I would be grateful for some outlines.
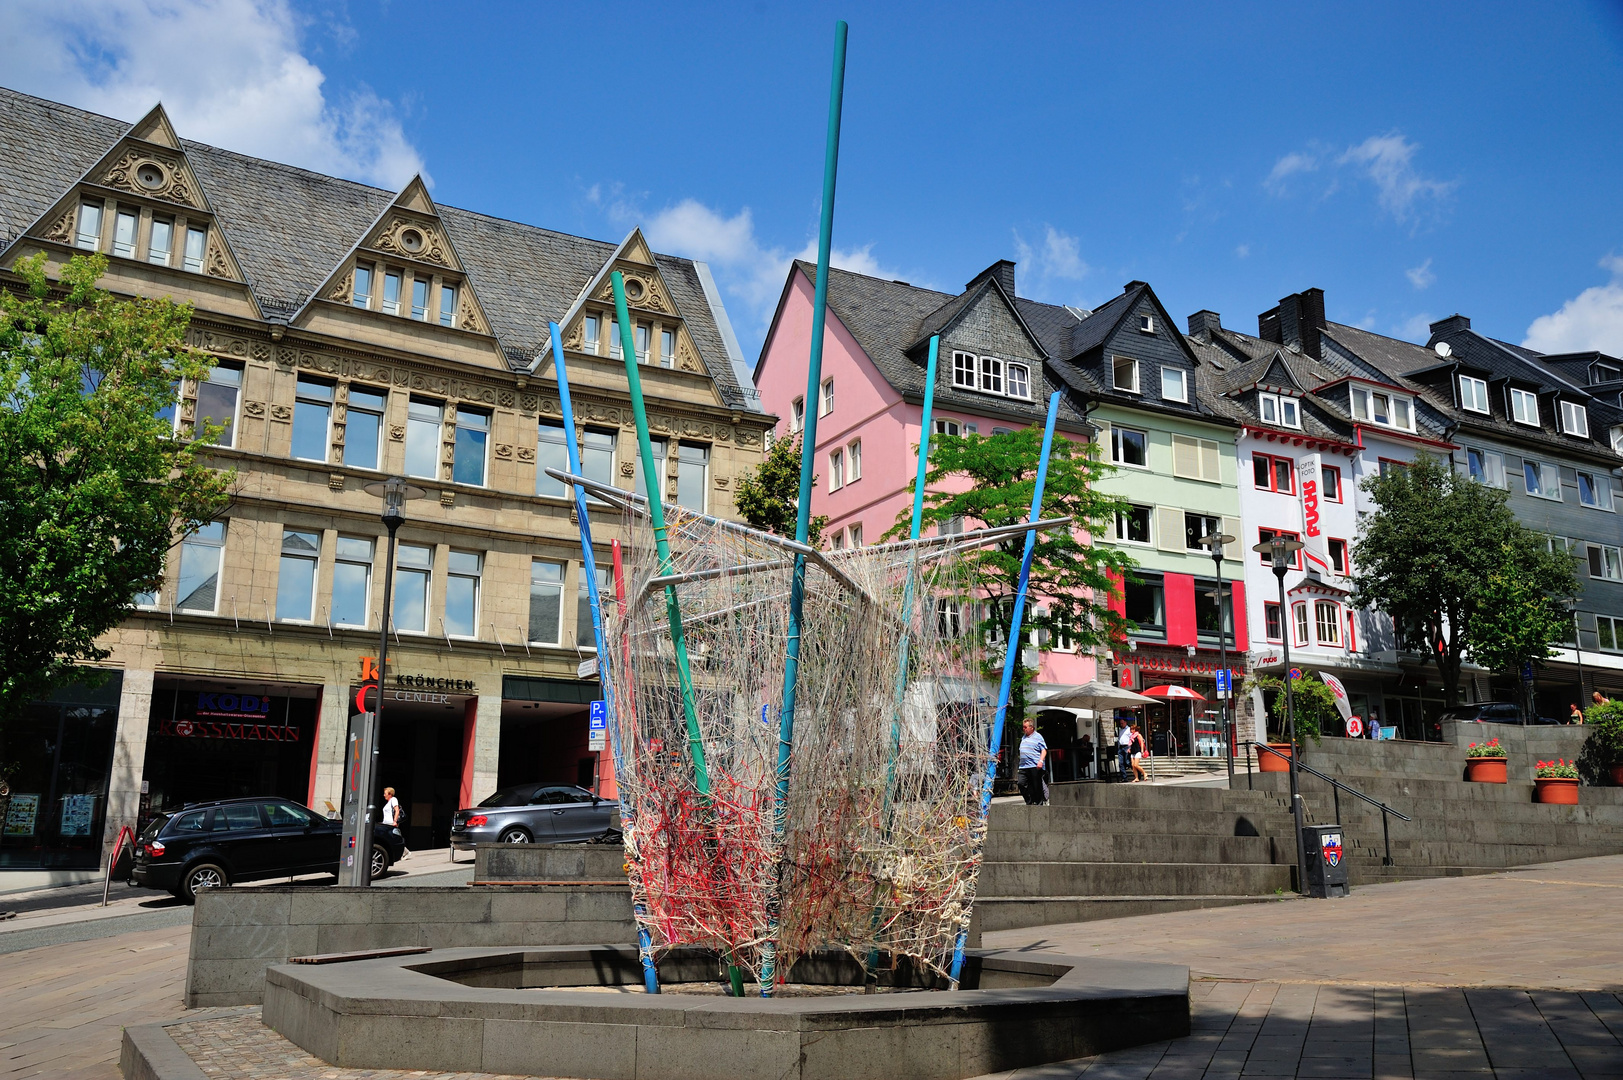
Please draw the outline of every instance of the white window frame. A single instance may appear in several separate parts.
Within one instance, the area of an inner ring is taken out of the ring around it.
[[[1312,615],[1313,619],[1314,640],[1317,645],[1338,648],[1343,648],[1341,626],[1342,616],[1341,605],[1333,601],[1320,599],[1314,602]],[[1327,638],[1323,632],[1327,624],[1324,615],[1327,610],[1330,614],[1329,626],[1332,632]]]
[[[208,522],[182,540],[179,570],[176,577],[174,609],[194,614],[218,614],[221,598],[221,579],[223,575],[223,558],[228,532],[228,521]],[[181,595],[182,577],[185,572],[189,555],[193,552],[201,552],[212,549],[214,556],[214,605],[209,609],[181,606],[186,597]],[[217,524],[220,532],[218,540],[200,535],[205,529]]]
[[[334,595],[337,589],[336,580],[339,566],[363,566],[365,571],[365,594],[362,610],[363,622],[357,623],[332,622],[332,602],[328,605],[329,621],[336,626],[366,629],[370,624],[370,614],[377,542],[376,537],[345,536],[341,534],[337,538],[334,551]],[[368,553],[364,562],[352,555],[344,554],[345,542],[360,542],[368,545]]]
[[[708,496],[713,445],[680,439],[674,446],[677,489],[676,502],[702,514],[708,512]],[[696,464],[699,470],[698,481],[700,506],[688,506],[681,502],[684,473],[691,475],[690,471]],[[683,452],[687,450],[699,450],[703,455],[702,463],[687,460]],[[667,443],[668,456],[672,448]]]
[[[1163,365],[1161,369],[1161,397],[1165,400],[1187,403],[1188,399],[1189,373],[1183,369]],[[1177,394],[1169,393],[1169,376],[1176,376]]]
[[[855,482],[861,479],[862,475],[861,461],[862,457],[862,440],[858,438],[849,443],[846,448],[847,474],[847,484]]]
[[[1540,421],[1537,394],[1514,387],[1507,387],[1507,413],[1513,422],[1532,427],[1542,427]],[[1522,418],[1530,407],[1532,419]]]
[[[322,540],[321,529],[300,529],[284,526],[281,547],[279,551],[277,586],[277,621],[300,624],[310,624],[314,622],[316,610],[316,598],[319,584]],[[290,617],[282,614],[280,606],[283,575],[290,560],[295,562],[309,564],[310,584],[308,607],[309,614],[303,617]],[[287,549],[289,534],[300,536],[314,536],[316,545],[313,554],[297,551],[290,553]]]
[[[1143,511],[1147,514],[1148,526],[1146,540],[1135,540],[1127,538],[1125,526],[1130,514],[1117,511],[1112,534],[1116,543],[1140,547],[1154,547],[1156,514],[1153,506],[1129,503],[1129,511]]]
[[[1563,434],[1586,438],[1590,435],[1586,407],[1579,403],[1564,400],[1559,401],[1559,412]]]
[[[457,285],[442,281],[437,291],[438,299],[437,317],[440,326],[453,328],[457,327],[457,303],[459,287]]]
[[[849,547],[855,549],[862,546],[863,534],[863,527],[860,523],[856,523],[849,526],[847,530],[849,537]]]
[[[244,398],[245,369],[234,365],[220,364],[211,369],[204,379],[200,380],[197,386],[197,395],[200,399],[203,385],[212,384],[234,387],[235,393],[232,414],[227,421],[223,436],[227,441],[208,444],[229,448],[236,448],[236,439],[239,432]],[[201,424],[205,419],[200,408],[196,412],[196,423]],[[223,377],[225,373],[234,373],[236,382]],[[207,419],[219,420],[218,416]]]
[[[1531,458],[1523,457],[1523,476],[1525,493],[1532,497],[1553,501],[1563,501],[1561,486],[1559,467]],[[1529,468],[1535,471],[1539,479],[1537,491],[1527,486],[1527,473]],[[1551,493],[1548,478],[1552,471],[1554,475],[1553,493]]]
[[[1577,472],[1577,484],[1581,506],[1610,512],[1614,511],[1611,480],[1607,474],[1581,470]],[[1594,499],[1585,500],[1583,494],[1586,479]]]
[[[938,418],[933,420],[933,435],[958,436],[963,434],[962,424],[958,420],[947,418]]]
[[[1597,647],[1599,650],[1612,652],[1623,651],[1623,618],[1596,614],[1596,626]],[[1611,639],[1611,644],[1607,645],[1601,635],[1601,631],[1603,622]]]
[[[405,458],[402,468],[406,476],[434,480],[440,479],[441,466],[440,459],[443,453],[445,403],[431,400],[412,397],[407,402],[407,421],[404,442]],[[431,438],[433,464],[430,473],[411,472],[411,452],[414,432],[419,434],[419,438]],[[413,416],[412,409],[419,406],[426,410],[432,408],[436,414],[432,421],[427,415]]]
[[[1465,410],[1483,414],[1490,414],[1487,381],[1482,379],[1462,374],[1458,376],[1461,408]]]
[[[483,573],[487,557],[481,552],[453,549],[447,552],[446,593],[444,618],[448,619],[450,612],[452,584],[454,580],[467,580],[472,582],[472,633],[453,633],[445,623],[446,636],[459,640],[478,640],[480,627]],[[454,569],[458,556],[474,560],[474,570],[471,574],[465,569]]]
[[[1488,486],[1504,489],[1507,485],[1503,454],[1482,448],[1466,446],[1466,473],[1473,480]],[[1481,456],[1483,476],[1479,479],[1471,470],[1471,456],[1473,452]],[[1497,479],[1494,477],[1497,470]]]
[[[188,225],[182,251],[182,264],[184,270],[199,273],[203,272],[207,249],[208,232],[207,227]],[[193,252],[193,237],[197,238],[195,256]]]
[[[1283,394],[1280,398],[1280,425],[1299,430],[1302,428],[1299,400],[1294,397]]]
[[[1137,359],[1121,356],[1112,356],[1112,388],[1119,392],[1136,394],[1140,393],[1140,363]],[[1131,386],[1122,386],[1118,378],[1124,363],[1131,374]]]
[[[819,417],[831,415],[834,407],[834,379],[830,377],[823,380],[819,397]]]
[[[563,608],[563,593],[564,583],[567,572],[567,564],[560,560],[533,558],[531,562],[529,601],[530,605],[526,612],[526,636],[530,644],[556,646],[562,644]],[[556,591],[557,612],[555,634],[552,640],[539,639],[533,636],[535,625],[534,615],[535,593],[538,584],[545,588],[550,588]],[[535,576],[535,567],[538,563],[555,568],[558,575],[556,581],[544,580],[538,583]]]
[[[834,449],[828,453],[829,481],[828,491],[832,492],[841,489],[844,485],[844,454],[842,449]]]
[[[1155,331],[1154,316],[1149,314],[1140,314],[1138,317],[1138,328],[1139,332],[1153,335]]]
[[[1291,601],[1291,625],[1293,637],[1293,647],[1307,647],[1312,644],[1311,632],[1313,628],[1313,614],[1310,609],[1310,603],[1306,600]]]
[[[1111,436],[1111,459],[1113,463],[1121,467],[1149,470],[1151,468],[1150,461],[1150,446],[1149,431],[1131,428],[1112,424],[1110,428]],[[1143,436],[1145,461],[1141,464],[1125,461],[1121,453],[1121,441],[1118,433],[1126,431]]]
[[[979,388],[982,392],[1004,396],[1003,362],[1000,358],[991,356],[981,356],[979,364],[980,374]]]
[[[1004,377],[1005,392],[1008,397],[1026,400],[1031,400],[1031,378],[1029,365],[1023,363],[1009,362],[1005,364]],[[1014,389],[1015,378],[1014,372],[1020,372],[1019,379],[1023,390],[1017,393]]]
[[[303,404],[317,405],[325,409],[326,421],[322,435],[323,458],[303,458],[293,454],[295,460],[326,462],[332,458],[332,427],[336,413],[337,401],[336,386],[312,377],[298,376],[295,385],[295,403],[290,432],[298,428],[298,405]],[[306,386],[326,388],[327,395],[324,399],[314,394],[307,394],[302,390]]]
[[[114,256],[133,259],[136,257],[140,228],[140,213],[135,209],[121,206],[115,209],[113,229],[110,245],[110,253]],[[125,239],[120,238],[121,227],[128,223],[128,233]]]
[[[1587,544],[1586,555],[1591,577],[1598,580],[1623,581],[1623,550],[1615,546],[1592,543]],[[1600,572],[1596,573],[1597,567]]]
[[[953,384],[956,388],[978,389],[978,358],[975,354],[955,349],[952,356],[953,370]]]
[[[99,249],[102,231],[105,224],[105,204],[99,201],[85,200],[80,203],[75,219],[75,247],[84,250],[95,251]],[[94,230],[87,228],[92,222],[86,220],[94,215]]]
[[[791,434],[798,434],[804,429],[805,407],[804,397],[797,397],[792,400],[789,422],[789,429]]]
[[[434,574],[435,548],[433,544],[416,543],[410,544],[401,543],[396,545],[394,569],[395,578],[391,595],[391,609],[385,614],[397,634],[412,634],[425,635],[430,632],[432,603],[434,592],[433,580]],[[421,576],[423,580],[423,624],[421,628],[405,628],[400,626],[393,616],[393,607],[398,605],[405,591],[401,586],[402,575]],[[425,550],[429,553],[427,567],[405,563],[405,552],[409,550]]]

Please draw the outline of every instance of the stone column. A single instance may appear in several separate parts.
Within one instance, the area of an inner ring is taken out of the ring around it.
[[[316,754],[314,796],[310,808],[322,816],[328,813],[326,803],[331,802],[334,808],[341,810],[343,785],[345,743],[350,705],[350,687],[346,684],[325,684],[322,689],[321,704]]]
[[[495,694],[481,694],[476,700],[476,708],[473,712],[475,725],[471,750],[472,763],[471,797],[467,805],[474,805],[495,792],[497,784],[501,723],[501,698],[499,692]]]
[[[126,825],[133,827],[137,824],[155,674],[154,670],[123,670],[122,682],[103,836],[103,866],[110,855],[120,827]]]

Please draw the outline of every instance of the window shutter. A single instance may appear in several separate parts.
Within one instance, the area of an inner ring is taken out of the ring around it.
[[[1217,442],[1208,440],[1199,440],[1200,460],[1200,478],[1215,482],[1220,480],[1220,457],[1219,446]]]
[[[1223,532],[1236,538],[1234,542],[1224,546],[1224,559],[1243,561],[1245,557],[1244,536],[1240,518],[1226,516],[1221,519]]]
[[[1173,471],[1176,476],[1194,478],[1199,478],[1199,456],[1198,441],[1186,436],[1174,434],[1172,438],[1173,458]]]
[[[1165,551],[1180,552],[1185,550],[1184,512],[1178,507],[1156,506],[1155,511],[1155,541],[1158,548]]]

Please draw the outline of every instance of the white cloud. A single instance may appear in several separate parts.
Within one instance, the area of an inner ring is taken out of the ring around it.
[[[1428,340],[1430,336],[1430,324],[1436,320],[1435,316],[1428,313],[1421,313],[1408,318],[1395,328],[1395,335],[1402,339],[1419,343]]]
[[[1237,245],[1235,251],[1236,258],[1244,259],[1248,257],[1250,253],[1249,245],[1244,243]]]
[[[1612,279],[1605,285],[1591,287],[1565,303],[1559,311],[1536,318],[1528,329],[1522,346],[1539,351],[1552,353],[1599,350],[1615,356],[1623,354],[1623,256],[1609,255],[1598,264],[1610,273]]]
[[[1081,257],[1079,240],[1074,236],[1046,224],[1044,238],[1040,247],[1035,247],[1024,239],[1016,229],[1013,234],[1016,261],[1019,265],[1020,295],[1047,299],[1054,281],[1078,281],[1090,272],[1091,268]]]
[[[1264,182],[1264,186],[1271,194],[1282,195],[1287,191],[1286,179],[1301,173],[1312,172],[1318,170],[1318,160],[1315,155],[1305,152],[1292,152],[1286,154],[1277,161]]]
[[[1422,265],[1405,270],[1406,276],[1415,289],[1424,290],[1434,283],[1436,279],[1435,273],[1431,269],[1433,259],[1428,257]]]
[[[181,137],[398,189],[424,167],[420,156],[405,135],[394,106],[365,88],[332,101],[323,90],[326,75],[302,53],[299,22],[284,0],[62,0],[13,3],[0,5],[0,68],[7,86],[134,122],[161,100]]]
[[[1400,222],[1407,221],[1419,211],[1417,204],[1426,199],[1435,200],[1443,198],[1453,190],[1455,183],[1434,180],[1420,175],[1414,167],[1414,156],[1421,146],[1408,141],[1399,131],[1380,136],[1373,136],[1347,150],[1338,160],[1338,164],[1351,165],[1362,171],[1377,187],[1380,205]]]

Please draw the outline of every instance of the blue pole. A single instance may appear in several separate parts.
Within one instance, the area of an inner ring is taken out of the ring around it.
[[[617,781],[623,773],[623,760],[617,722],[614,692],[608,665],[604,662],[608,654],[586,496],[583,488],[577,484],[573,486],[583,554],[582,571],[586,576],[592,621],[598,656],[598,670],[609,720],[608,732]],[[549,330],[566,442],[568,468],[571,474],[582,475],[580,458],[560,329],[557,323],[549,320]],[[650,935],[642,920],[638,918],[638,942],[647,993],[658,994],[659,986]],[[634,826],[634,808],[623,796],[620,801],[623,828],[629,832]]]
[[[808,371],[800,482],[795,541],[805,544],[809,538],[810,504],[815,472],[816,433],[834,211],[848,23],[837,20],[827,130],[818,255]],[[805,578],[805,556],[797,553],[793,565],[787,632],[787,645],[773,814],[773,873],[769,876],[765,901],[767,928],[761,951],[761,995],[771,996],[777,973],[777,950],[784,865],[783,851],[786,823]]]
[[[1028,529],[1026,537],[1009,632],[1006,641],[1006,652],[989,749],[990,758],[983,784],[978,830],[970,863],[978,867],[987,829],[986,821],[992,796],[1020,638],[1030,570],[1037,533],[1036,529]],[[1060,394],[1051,394],[1028,523],[1035,523],[1040,519],[1047,472],[1055,429]],[[957,988],[962,967],[968,926],[960,930],[955,946],[950,972],[952,987]]]
[[[940,339],[938,335],[932,335],[929,345],[926,386],[922,410],[922,424],[913,512],[909,539],[916,540],[920,537],[927,468],[928,451],[932,429],[933,395],[935,390]]]

